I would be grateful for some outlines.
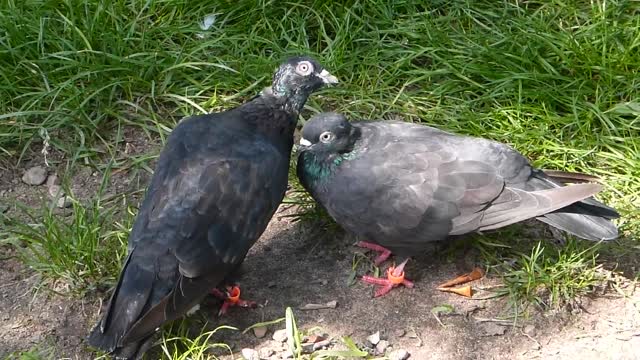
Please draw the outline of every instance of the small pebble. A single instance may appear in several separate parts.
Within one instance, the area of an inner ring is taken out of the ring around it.
[[[376,346],[376,350],[378,354],[384,354],[387,349],[389,346],[389,342],[385,340],[380,340],[378,344]]]
[[[59,208],[67,208],[71,206],[72,205],[72,201],[70,197],[66,196],[61,196],[57,201],[56,206]]]
[[[268,348],[263,348],[259,350],[259,358],[262,359],[268,359],[275,354],[275,350]]]
[[[371,344],[375,346],[376,345],[380,342],[380,333],[378,330],[377,332],[367,337],[367,341]]]
[[[490,322],[480,323],[480,328],[481,328],[484,336],[491,336],[504,335],[506,331],[506,327],[496,324],[498,323]]]
[[[253,332],[256,337],[259,338],[263,338],[266,334],[268,330],[269,329],[265,326],[259,326],[261,327],[257,327],[253,328]]]
[[[314,343],[303,343],[302,345],[301,343],[302,349],[302,353],[309,354],[313,352],[314,350]]]
[[[525,326],[524,330],[523,330],[526,334],[531,336],[535,335],[536,331],[536,327],[533,325],[529,325]]]
[[[245,348],[241,350],[241,352],[243,359],[248,360],[260,360],[259,357],[259,356],[256,350],[249,348]]]
[[[302,310],[312,310],[329,309],[333,309],[337,307],[338,303],[336,300],[334,300],[328,302],[324,304],[316,304],[312,303],[303,305],[303,306],[299,308]]]
[[[303,342],[306,342],[315,343],[319,341],[321,341],[325,339],[325,337],[320,335],[315,334],[311,334],[311,335],[306,336],[303,338]]]
[[[60,181],[58,175],[54,173],[55,174],[52,174],[47,177],[46,184],[49,188],[50,187],[54,185],[60,185]]]
[[[405,360],[409,358],[410,356],[409,352],[403,349],[399,349],[391,352],[388,356],[389,360]]]
[[[329,346],[331,344],[331,340],[327,339],[325,340],[319,341],[313,344],[313,350],[316,351]]]
[[[273,334],[272,338],[276,341],[281,342],[281,343],[286,341],[287,339],[286,329],[279,329],[281,330],[276,330]]]
[[[395,337],[403,337],[406,333],[407,332],[403,329],[397,329],[394,333]]]
[[[53,198],[57,198],[62,197],[65,195],[64,190],[60,187],[62,186],[58,185],[52,184],[53,185],[49,185],[48,189],[49,195]]]
[[[46,181],[47,177],[47,171],[44,167],[40,166],[36,166],[27,170],[24,174],[22,178],[23,182],[29,185],[42,185]]]

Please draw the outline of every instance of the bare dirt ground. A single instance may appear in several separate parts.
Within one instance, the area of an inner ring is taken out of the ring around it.
[[[581,299],[581,307],[572,311],[530,312],[528,317],[509,322],[497,320],[514,314],[506,297],[482,300],[489,292],[483,290],[500,286],[500,278],[491,273],[473,285],[477,292],[473,300],[434,290],[438,284],[472,269],[479,261],[479,255],[473,251],[457,251],[452,261],[438,255],[438,249],[419,256],[408,265],[407,276],[417,283],[414,289],[398,289],[383,298],[372,298],[373,288],[358,281],[352,286],[348,286],[354,251],[354,238],[344,233],[328,234],[318,227],[291,222],[285,215],[295,210],[283,208],[272,221],[268,229],[247,257],[241,282],[244,297],[260,302],[261,306],[254,310],[233,308],[224,318],[217,318],[218,302],[207,300],[201,310],[191,317],[194,330],[205,324],[211,329],[223,324],[243,329],[255,323],[284,317],[285,307],[292,307],[299,327],[303,329],[318,327],[333,340],[334,347],[340,348],[340,337],[349,336],[359,345],[367,346],[367,337],[378,331],[394,350],[405,349],[415,359],[640,359],[640,294],[632,280],[619,280],[617,292],[609,289],[600,294]],[[0,260],[0,358],[4,358],[13,352],[27,350],[35,346],[50,350],[55,359],[92,359],[95,355],[86,347],[84,338],[99,316],[102,294],[95,294],[81,300],[74,300],[45,291],[34,291],[40,279],[17,261],[12,250],[4,246]],[[242,348],[263,349],[262,354],[274,359],[283,358],[284,344],[272,339],[273,331],[285,327],[282,323],[271,326],[265,338],[257,338],[253,333],[225,330],[214,335],[213,341],[230,344],[235,354],[229,358],[239,359]],[[0,203],[16,199],[37,207],[44,191],[42,187],[28,186],[19,181],[25,168],[42,164],[42,160],[35,156],[16,169],[4,165],[0,179]],[[82,199],[91,196],[100,181],[93,170],[89,169],[73,175],[73,185]],[[109,192],[127,191],[148,181],[148,176],[137,174],[134,179],[125,170],[112,178]],[[143,153],[158,148],[158,144],[135,144],[132,136],[128,152]],[[307,303],[321,304],[337,300],[335,309],[300,310]],[[452,305],[453,313],[439,316],[440,324],[431,309],[444,304]],[[636,266],[637,257],[630,257],[628,266]]]

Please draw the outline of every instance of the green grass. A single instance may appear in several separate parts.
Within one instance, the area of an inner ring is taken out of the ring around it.
[[[195,330],[195,326],[190,317],[185,319],[176,321],[164,328],[162,334],[150,352],[158,351],[160,355],[155,357],[168,360],[215,360],[224,355],[230,355],[234,358],[238,358],[240,354],[236,349],[235,353],[227,344],[215,342],[216,337],[220,331],[238,331],[238,329],[230,326],[220,326],[212,330],[207,330],[207,323]],[[349,337],[344,337],[339,340],[341,350],[324,350],[306,351],[303,347],[303,341],[308,335],[322,335],[322,329],[316,327],[308,329],[302,329],[298,328],[293,310],[289,306],[285,310],[285,316],[281,318],[254,324],[241,331],[245,334],[255,327],[271,327],[275,329],[282,328],[283,321],[287,336],[286,347],[292,355],[292,359],[301,360],[336,360],[346,358],[372,358],[367,351],[359,349]]]
[[[485,262],[492,273],[502,277],[504,285],[496,291],[496,295],[508,295],[511,303],[516,313],[527,312],[529,307],[533,305],[538,310],[566,308],[573,309],[579,300],[580,296],[588,294],[608,286],[607,278],[602,270],[602,266],[597,263],[598,253],[602,245],[569,239],[566,244],[555,245],[547,241],[538,241],[536,245],[529,239],[510,243],[497,241],[494,237],[477,238],[475,245],[484,256]]]
[[[526,304],[534,304],[547,308],[564,305],[568,301],[576,299],[581,295],[587,294],[603,282],[603,276],[597,272],[595,246],[581,251],[571,244],[554,251],[550,251],[539,242],[532,250],[530,254],[523,254],[509,271],[505,272],[504,279],[506,287],[511,293],[512,298],[522,301]]]
[[[29,267],[42,275],[42,279],[48,290],[80,296],[92,291],[108,289],[116,280],[126,253],[126,242],[133,220],[133,210],[125,207],[125,212],[119,204],[104,205],[99,197],[88,204],[84,204],[74,201],[67,215],[57,210],[54,204],[44,204],[40,210],[34,210],[24,207],[21,216],[7,220],[7,229],[4,233],[4,242],[13,244],[17,250],[17,256]]]
[[[215,334],[222,330],[238,330],[227,326],[220,326],[213,330],[207,331],[205,327],[195,334],[189,334],[189,322],[185,320],[173,322],[172,326],[164,330],[160,342],[161,359],[172,360],[213,360],[219,358],[211,353],[216,350],[227,355],[234,354],[229,346],[223,343],[217,343],[212,341]]]
[[[56,357],[52,354],[51,348],[44,348],[41,346],[36,346],[29,349],[29,350],[13,352],[4,357],[4,360],[52,360]]]
[[[164,138],[182,116],[205,111],[215,111],[237,105],[266,85],[278,61],[291,54],[312,53],[341,80],[341,85],[311,98],[303,118],[322,110],[342,111],[354,119],[402,118],[408,121],[422,122],[459,133],[490,138],[511,144],[540,167],[584,172],[602,176],[607,187],[600,197],[623,213],[619,223],[625,237],[607,250],[633,258],[640,246],[640,6],[637,1],[415,1],[311,1],[303,2],[247,1],[121,0],[73,1],[7,0],[0,7],[0,155],[15,163],[32,149],[38,151],[47,146],[61,151],[68,160],[104,170],[111,166],[144,168],[150,157],[103,159],[116,156],[114,136],[118,138],[126,126],[142,127],[149,136]],[[66,282],[71,290],[83,293],[100,284],[112,284],[118,271],[131,218],[126,212],[112,210],[97,198],[75,204],[68,219],[47,208],[27,211],[29,222],[16,223],[2,241],[19,241],[28,247],[18,249],[23,260],[49,280]],[[494,266],[515,301],[547,306],[563,303],[592,289],[597,281],[596,253],[606,246],[586,251],[590,243],[557,249],[547,244],[501,251],[515,238],[507,231],[487,239],[502,247],[485,246],[488,266]],[[303,220],[327,218],[303,193],[297,192],[288,201],[307,209],[297,217]],[[198,24],[209,14],[217,14],[215,26],[204,32]],[[514,260],[498,268],[491,258]]]

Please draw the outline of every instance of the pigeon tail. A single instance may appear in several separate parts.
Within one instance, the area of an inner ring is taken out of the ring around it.
[[[137,342],[130,343],[125,346],[117,348],[112,354],[113,358],[117,360],[138,360],[142,359],[143,354],[150,348],[152,344],[151,337],[147,338],[147,339]]]
[[[136,359],[136,354],[141,354],[139,350],[149,334],[143,338],[127,341],[123,346],[123,339],[131,326],[143,312],[152,295],[153,284],[155,277],[154,273],[143,269],[133,256],[138,249],[134,248],[126,259],[123,270],[107,307],[101,319],[92,330],[87,340],[91,346],[113,354],[119,359]]]
[[[614,209],[598,201],[594,197],[590,197],[583,200],[557,210],[539,217],[536,219],[549,225],[583,239],[593,241],[607,241],[616,239],[619,235],[617,227],[611,220],[620,217],[619,213]],[[561,187],[562,185],[553,180],[559,180],[555,177],[549,178],[546,170],[544,173],[540,172],[536,172],[528,185],[537,188]],[[563,173],[563,177],[569,178],[572,173]]]
[[[100,330],[99,324],[92,331],[89,337],[88,341],[91,346],[105,350],[116,360],[137,360],[142,359],[142,355],[152,346],[151,336],[145,339],[135,342],[131,342],[121,347],[116,347],[115,341],[115,337],[104,336]]]
[[[593,241],[609,241],[618,238],[619,234],[616,225],[609,219],[597,215],[587,214],[565,213],[550,213],[536,219],[549,225],[583,239]]]

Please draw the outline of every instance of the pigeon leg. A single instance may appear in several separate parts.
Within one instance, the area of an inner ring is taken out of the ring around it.
[[[377,244],[372,243],[363,241],[361,241],[356,244],[356,246],[367,249],[375,251],[380,253],[374,260],[374,265],[378,266],[389,258],[392,253],[390,250],[384,247]]]
[[[224,301],[219,311],[218,316],[224,315],[230,307],[238,306],[239,307],[249,308],[253,308],[257,306],[256,302],[244,300],[240,298],[241,291],[239,286],[226,286],[227,291],[223,292],[216,288],[211,291],[212,295]]]
[[[387,271],[387,278],[378,278],[370,276],[365,275],[361,278],[364,282],[380,286],[374,294],[374,297],[379,297],[384,295],[390,292],[394,288],[402,285],[408,288],[413,288],[414,284],[410,281],[404,278],[404,268],[409,259],[407,259],[398,266],[396,267],[390,267]]]

